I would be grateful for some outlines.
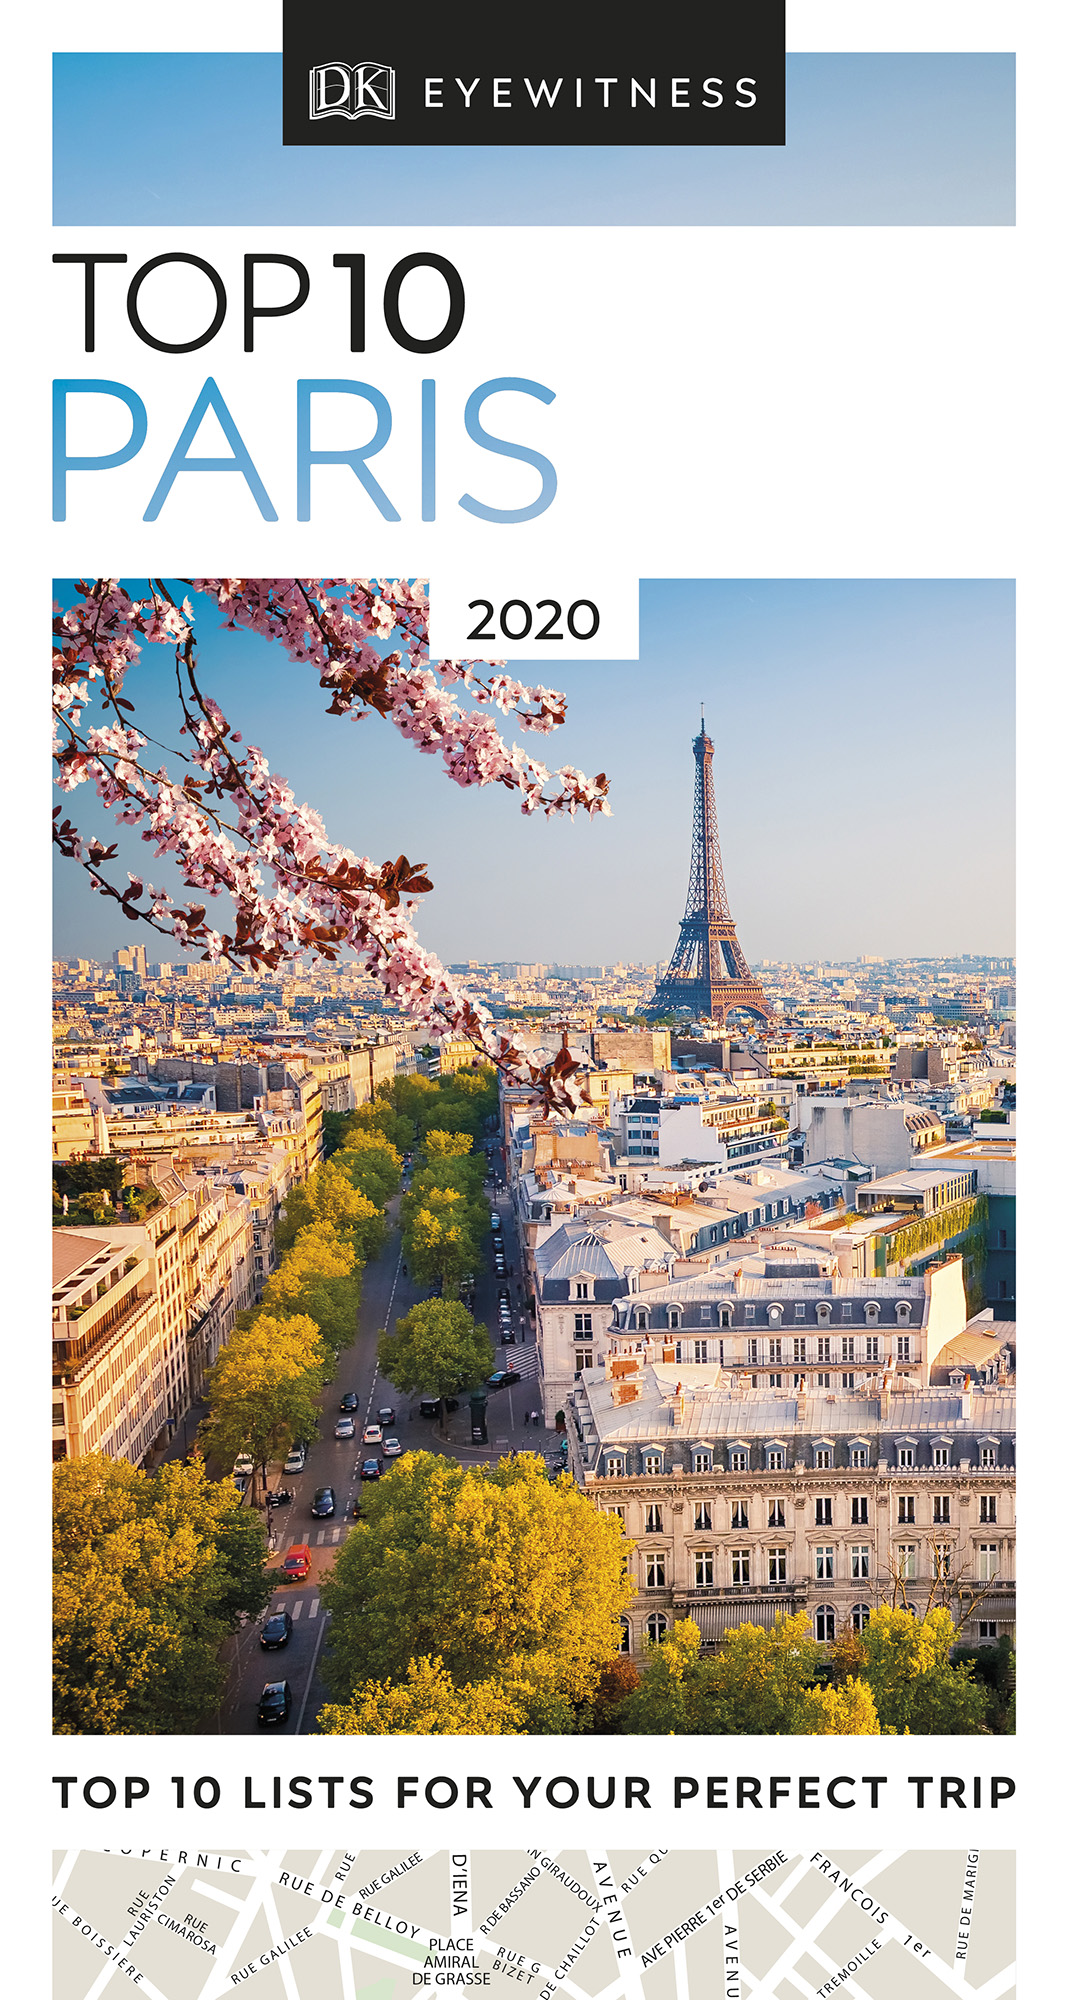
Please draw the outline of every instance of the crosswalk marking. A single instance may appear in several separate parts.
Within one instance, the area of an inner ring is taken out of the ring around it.
[[[317,1617],[320,1609],[320,1601],[317,1596],[311,1603],[309,1609],[309,1619]]]
[[[291,1613],[294,1623],[299,1618],[303,1607],[304,1599],[299,1599],[292,1605]]]
[[[331,1532],[330,1538],[332,1543],[336,1543],[340,1540],[341,1531],[340,1527],[335,1527]]]

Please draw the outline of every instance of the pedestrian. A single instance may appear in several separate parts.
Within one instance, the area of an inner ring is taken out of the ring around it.
[[[406,1263],[402,1263],[402,1275],[407,1276],[407,1268]]]
[[[539,1422],[539,1417],[536,1411],[532,1413],[531,1420],[533,1427],[537,1427]]]
[[[530,1413],[525,1411],[524,1416],[524,1425],[525,1427],[529,1426],[530,1420]]]

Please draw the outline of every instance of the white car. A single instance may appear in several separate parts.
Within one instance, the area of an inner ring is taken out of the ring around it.
[[[402,1448],[398,1439],[394,1437],[386,1437],[382,1444],[382,1453],[386,1458],[401,1456]]]
[[[491,1212],[491,1230],[500,1230],[500,1215],[496,1212]]]
[[[246,1452],[240,1454],[235,1461],[232,1475],[248,1477],[253,1475],[254,1469],[254,1463],[251,1456]]]
[[[288,1474],[294,1474],[302,1472],[305,1466],[305,1453],[302,1447],[294,1446],[290,1451],[285,1462],[284,1471]]]
[[[381,1445],[383,1436],[382,1427],[378,1424],[371,1424],[365,1427],[364,1438],[365,1445]]]

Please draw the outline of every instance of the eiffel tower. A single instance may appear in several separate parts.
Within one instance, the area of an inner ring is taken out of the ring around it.
[[[686,907],[673,957],[644,1012],[651,1015],[684,1009],[723,1023],[733,1009],[742,1009],[767,1020],[770,1012],[761,986],[753,976],[739,945],[727,898],[720,850],[712,768],[714,745],[704,729],[703,707],[700,733],[692,740],[696,768],[691,866]]]

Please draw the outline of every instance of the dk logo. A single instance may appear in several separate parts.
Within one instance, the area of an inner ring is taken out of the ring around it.
[[[309,115],[313,121],[337,115],[352,121],[366,116],[391,121],[395,118],[395,72],[392,66],[366,59],[352,64],[338,61],[316,65],[309,70]]]

